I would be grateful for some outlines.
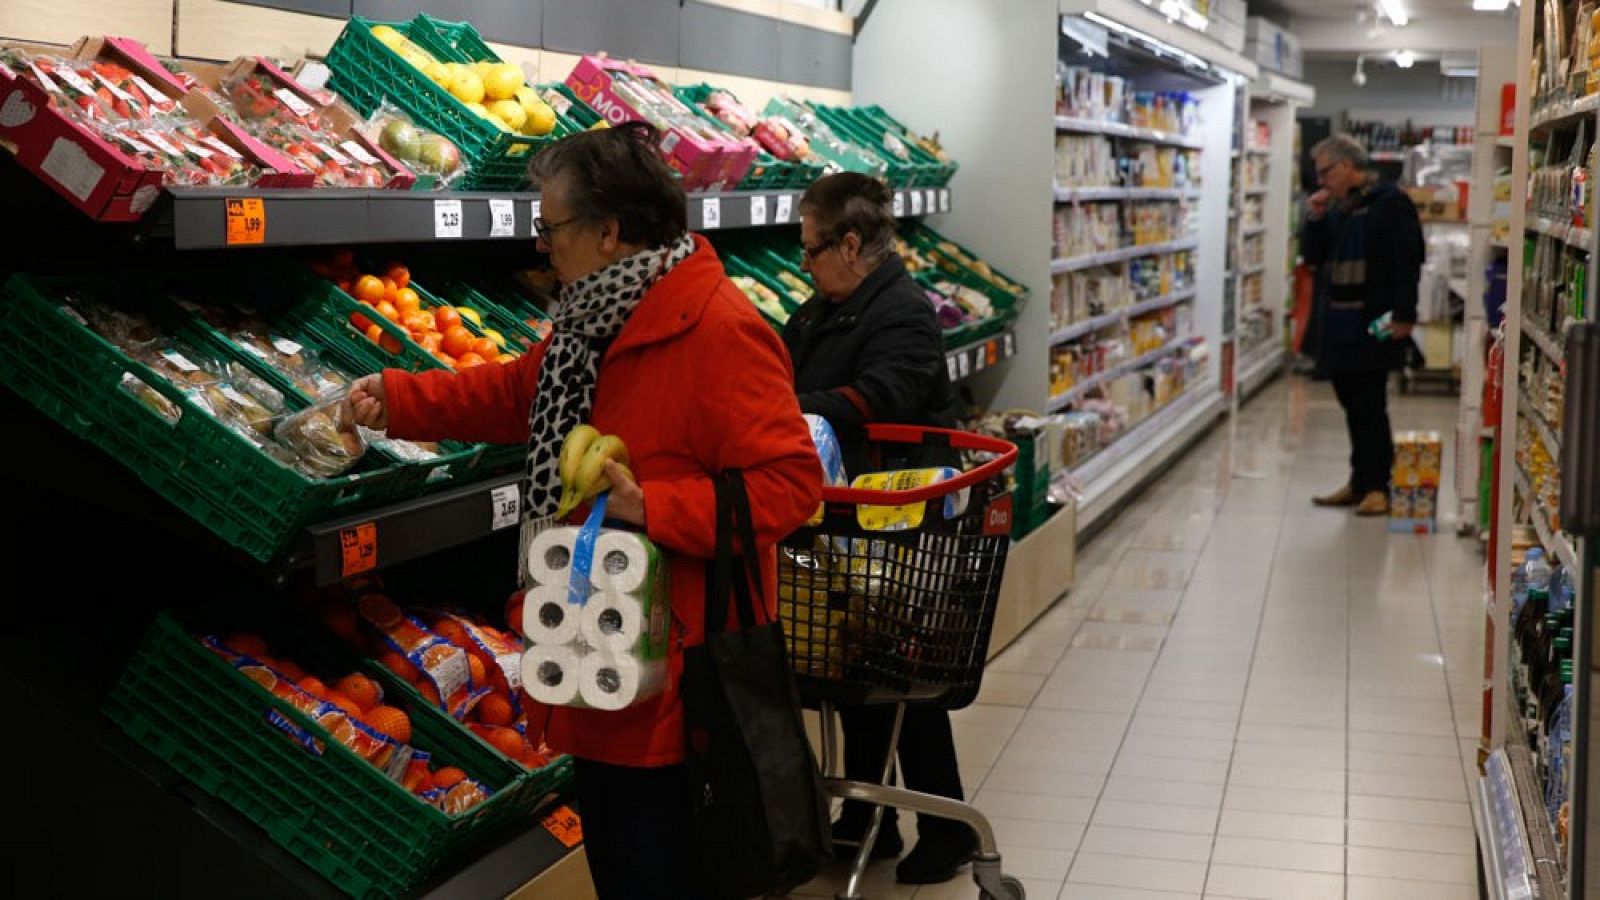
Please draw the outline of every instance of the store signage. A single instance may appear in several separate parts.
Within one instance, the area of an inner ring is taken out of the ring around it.
[[[263,244],[265,235],[265,223],[264,204],[262,198],[230,198],[225,200],[225,243],[229,246]]]

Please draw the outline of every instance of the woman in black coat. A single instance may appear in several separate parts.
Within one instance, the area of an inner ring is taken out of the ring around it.
[[[895,226],[889,188],[878,179],[844,172],[818,179],[801,199],[803,264],[818,293],[792,315],[782,334],[791,355],[802,412],[826,417],[838,436],[849,476],[885,469],[956,464],[947,447],[930,457],[890,461],[873,458],[865,438],[866,425],[878,422],[950,427],[952,398],[936,316],[922,289],[910,278],[894,249]],[[961,800],[963,795],[948,712],[944,710],[907,709],[899,743],[899,768],[907,788]],[[910,884],[938,883],[952,879],[976,849],[976,838],[966,824],[919,814],[917,847],[897,865],[898,881]],[[880,779],[892,729],[893,707],[877,706],[843,711],[845,777],[866,782]],[[849,800],[834,827],[835,842],[858,844],[867,829],[872,807]],[[873,850],[873,858],[897,857],[903,849],[894,808],[888,808]]]

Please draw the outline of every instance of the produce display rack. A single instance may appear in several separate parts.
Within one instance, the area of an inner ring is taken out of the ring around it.
[[[218,188],[170,188],[168,208],[152,213],[155,234],[170,235],[177,249],[217,249],[233,247],[331,245],[449,241],[534,240],[533,221],[539,214],[539,195],[534,192],[441,192],[343,189],[277,190]],[[689,193],[687,208],[690,229],[699,231],[799,224],[800,190]],[[908,218],[951,211],[950,188],[896,189],[894,207],[896,216]]]

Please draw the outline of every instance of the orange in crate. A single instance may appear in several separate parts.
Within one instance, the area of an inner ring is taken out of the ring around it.
[[[402,743],[409,743],[411,736],[411,726],[409,718],[403,711],[394,707],[380,705],[361,716],[361,720],[373,729]]]
[[[335,687],[336,691],[352,700],[359,708],[361,712],[369,711],[379,704],[382,698],[382,691],[378,684],[366,676],[359,673],[353,673],[342,678]]]
[[[488,725],[501,726],[509,726],[514,719],[514,710],[512,705],[506,697],[498,693],[492,693],[483,697],[475,708],[478,721]]]

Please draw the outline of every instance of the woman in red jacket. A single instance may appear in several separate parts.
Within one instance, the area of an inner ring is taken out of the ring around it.
[[[655,151],[655,129],[640,122],[565,138],[537,157],[531,173],[543,196],[537,237],[563,286],[553,336],[513,363],[414,375],[393,369],[359,380],[350,395],[358,421],[398,438],[527,443],[524,521],[548,519],[556,509],[560,485],[556,464],[561,441],[571,428],[585,422],[625,440],[635,479],[613,465],[608,517],[637,526],[669,553],[673,620],[669,688],[652,698],[617,712],[551,706],[530,711],[530,724],[544,723],[550,747],[573,755],[589,865],[601,899],[707,897],[691,864],[680,679],[683,648],[703,642],[704,562],[715,553],[714,472],[742,469],[751,502],[769,614],[776,616],[775,543],[805,521],[820,502],[821,468],[796,400],[788,357],[778,336],[726,276],[710,244],[686,231],[686,196]]]

